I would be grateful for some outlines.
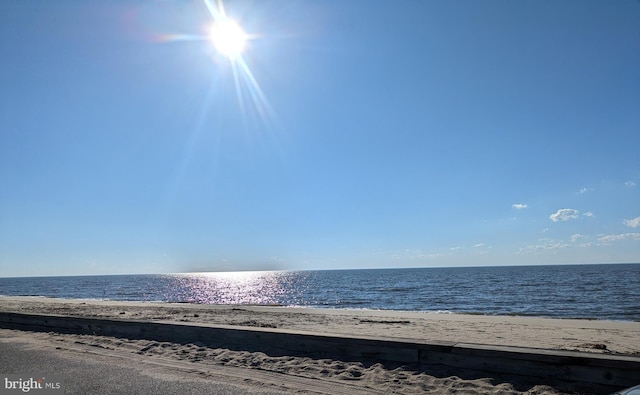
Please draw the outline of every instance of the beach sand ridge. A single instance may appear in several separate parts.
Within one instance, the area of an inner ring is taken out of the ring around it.
[[[83,300],[58,299],[35,297],[0,297],[0,311],[133,320],[192,323],[281,329],[307,332],[408,339],[424,341],[446,341],[493,345],[576,351],[635,356],[640,356],[640,322],[569,319],[555,319],[535,317],[449,314],[426,312],[297,308],[269,306],[236,306]]]

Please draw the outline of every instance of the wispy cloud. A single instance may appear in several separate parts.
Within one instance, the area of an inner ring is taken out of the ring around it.
[[[640,240],[640,233],[627,233],[623,234],[615,234],[602,236],[597,239],[602,242],[607,244],[615,241],[628,240]]]
[[[584,236],[580,234],[575,234],[571,236],[570,240],[574,243],[579,240],[584,238],[586,236]]]
[[[394,260],[422,260],[436,258],[444,256],[444,253],[426,253],[419,249],[410,249],[408,248],[403,250],[390,253],[390,258]]]
[[[581,243],[576,246],[580,247],[585,248],[591,247],[595,247],[600,246],[596,243],[595,243],[588,241],[590,242],[587,242]]]
[[[588,217],[592,217],[595,215],[591,212],[586,212],[582,214],[583,216]]]
[[[593,189],[591,188],[582,188],[576,193],[579,194],[584,194],[588,192],[593,191]]]
[[[524,209],[526,209],[528,207],[526,203],[516,203],[512,204],[512,207],[519,210]]]
[[[572,246],[564,241],[556,241],[552,239],[548,238],[543,238],[538,240],[539,242],[538,244],[532,245],[522,248],[517,252],[522,253],[528,253],[545,251],[549,251],[551,252],[566,248]]]
[[[482,254],[480,255],[488,254],[492,251],[493,247],[484,243],[478,243],[474,245],[473,244],[474,252],[477,254]]]
[[[580,213],[578,210],[572,209],[560,209],[555,213],[552,214],[548,217],[554,222],[562,222],[578,218]]]
[[[631,181],[627,181],[626,183],[625,181],[625,186],[629,187],[630,188],[635,187],[637,184],[635,182]]]
[[[630,227],[635,228],[640,227],[640,216],[632,219],[626,219],[622,222],[626,225]]]
[[[541,247],[544,249],[551,250],[555,250],[569,247],[570,245],[564,242],[565,241],[560,241],[558,242],[552,242],[546,243]]]

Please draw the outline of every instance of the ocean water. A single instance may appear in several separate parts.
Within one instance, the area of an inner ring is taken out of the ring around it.
[[[517,315],[570,318],[640,321],[640,264],[608,264],[603,265],[524,266],[496,267],[389,269],[309,271],[166,274],[13,278],[0,278],[0,295],[23,295],[65,298],[134,301],[153,301],[210,304],[250,304],[334,308],[427,311],[498,315]]]

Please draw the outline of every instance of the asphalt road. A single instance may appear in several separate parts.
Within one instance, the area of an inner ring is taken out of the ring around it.
[[[129,347],[126,342],[120,347],[102,347],[99,337],[69,335],[6,329],[0,329],[0,394],[4,394],[3,375],[18,374],[25,378],[50,376],[51,380],[61,377],[66,394],[98,395],[105,394],[194,394],[237,395],[241,394],[268,395],[300,394],[311,395],[384,395],[384,391],[343,380],[326,380],[321,377],[294,375],[267,369],[256,369],[249,366],[232,366],[163,355],[147,355]]]
[[[127,363],[109,356],[102,357],[95,354],[72,354],[46,348],[36,349],[24,343],[10,343],[0,340],[0,378],[5,374],[29,374],[33,373],[57,375],[62,376],[66,394],[98,395],[107,394],[190,394],[197,395],[202,394],[237,395],[245,394],[264,395],[282,395],[283,392],[266,392],[256,385],[231,385],[224,382],[225,377],[216,378],[214,372],[205,378],[198,378],[196,374],[191,374],[160,366],[152,367]]]

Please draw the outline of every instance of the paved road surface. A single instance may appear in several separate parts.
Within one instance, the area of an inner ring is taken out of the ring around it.
[[[230,385],[223,383],[224,377],[216,379],[215,375],[206,379],[191,378],[181,372],[175,373],[171,369],[155,367],[152,371],[140,366],[123,367],[121,362],[109,357],[99,357],[79,354],[73,357],[57,355],[54,351],[29,349],[23,344],[11,344],[3,342],[0,345],[0,373],[37,373],[41,372],[63,376],[63,382],[67,395],[76,394],[186,394],[198,395],[203,394],[238,395],[243,394],[268,395],[283,394],[279,392],[265,392],[255,387]]]
[[[0,382],[4,374],[18,374],[31,375],[38,374],[62,376],[66,395],[79,394],[83,395],[142,394],[166,395],[175,394],[185,395],[190,394],[238,395],[242,394],[263,395],[303,394],[308,395],[361,395],[384,394],[374,389],[358,387],[347,382],[339,383],[326,380],[302,377],[263,370],[198,363],[168,358],[152,358],[129,351],[104,349],[84,343],[55,341],[55,336],[18,330],[0,329]]]
[[[13,373],[20,374],[32,374],[39,373],[61,375],[67,395],[76,394],[106,394],[202,394],[237,395],[243,394],[266,395],[280,395],[284,392],[263,389],[258,383],[244,385],[240,383],[228,384],[229,376],[216,376],[215,369],[211,371],[187,371],[179,368],[135,362],[135,360],[124,360],[117,357],[95,353],[73,352],[66,350],[57,350],[53,347],[37,347],[29,343],[16,342],[15,335],[17,331],[12,331],[12,338],[6,337],[6,330],[1,331],[5,333],[0,335],[0,375]]]

